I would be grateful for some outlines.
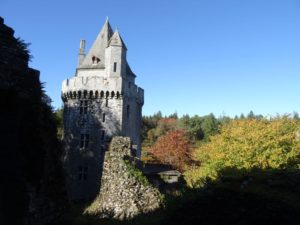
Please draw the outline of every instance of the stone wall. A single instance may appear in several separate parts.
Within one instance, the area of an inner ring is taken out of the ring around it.
[[[39,71],[33,69],[28,66],[30,55],[26,44],[19,39],[14,37],[14,30],[4,24],[4,20],[0,16],[0,125],[0,135],[1,139],[0,158],[1,183],[0,188],[0,224],[6,225],[51,224],[58,216],[62,211],[66,203],[64,183],[61,161],[62,148],[59,141],[56,136],[56,124],[51,110],[50,99],[44,93],[39,77]]]
[[[113,217],[121,220],[134,217],[135,216],[142,213],[148,213],[160,207],[162,203],[162,196],[159,191],[148,183],[147,179],[143,176],[141,172],[134,167],[134,158],[131,157],[131,142],[129,137],[114,137],[112,140],[109,151],[106,152],[104,161],[103,172],[101,182],[101,186],[99,194],[92,204],[86,209],[85,214],[98,215],[102,217]]]

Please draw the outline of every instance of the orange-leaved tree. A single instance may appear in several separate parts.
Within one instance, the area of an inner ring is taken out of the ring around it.
[[[155,144],[149,149],[149,153],[153,155],[153,157],[161,163],[173,166],[175,168],[181,171],[184,170],[185,165],[189,162],[190,158],[190,144],[187,138],[186,139],[186,134],[184,130],[172,130],[174,131],[170,131],[166,134],[158,138]]]

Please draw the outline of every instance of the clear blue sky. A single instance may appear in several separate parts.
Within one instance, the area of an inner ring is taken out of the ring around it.
[[[60,92],[62,80],[72,76],[75,70],[80,39],[86,39],[88,48],[92,44],[108,15],[113,28],[117,26],[128,49],[128,60],[132,69],[137,75],[137,84],[145,89],[145,104],[142,113],[149,115],[160,110],[165,114],[176,112],[181,115],[186,113],[204,115],[211,112],[218,116],[223,114],[231,116],[253,110],[256,114],[271,115],[289,113],[300,110],[300,0],[150,0],[116,0],[112,1],[90,0],[53,0],[49,1],[33,0],[0,0],[0,16],[4,17],[6,24],[14,28],[17,36],[30,43],[30,50],[33,57],[31,66],[41,71],[41,79],[45,84],[46,93],[52,98],[54,107],[61,107]]]

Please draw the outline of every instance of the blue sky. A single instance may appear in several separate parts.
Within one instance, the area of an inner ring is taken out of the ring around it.
[[[222,115],[232,116],[252,110],[257,114],[270,115],[289,113],[300,110],[300,0],[150,0],[116,0],[112,1],[92,0],[53,0],[49,1],[31,0],[0,0],[0,15],[5,19],[5,23],[15,29],[15,35],[30,43],[30,50],[33,57],[31,66],[41,71],[41,79],[45,84],[46,91],[53,101],[55,107],[61,107],[60,90],[62,80],[74,75],[80,39],[86,39],[88,49],[100,30],[107,15],[113,28],[117,27],[128,49],[127,57],[132,69],[137,75],[137,84],[145,89],[145,103],[142,114],[149,115],[160,110],[165,114],[170,114],[176,111],[178,114],[205,115],[212,112],[217,116]]]

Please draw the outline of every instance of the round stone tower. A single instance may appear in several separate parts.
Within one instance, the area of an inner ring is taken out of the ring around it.
[[[88,53],[85,55],[85,40],[80,41],[79,56],[75,76],[69,79],[64,80],[62,84],[62,97],[64,104],[64,134],[63,138],[66,152],[65,161],[65,166],[67,173],[67,181],[70,197],[72,199],[86,199],[93,198],[96,194],[99,188],[102,170],[102,165],[105,152],[112,137],[117,135],[130,137],[133,144],[133,153],[139,158],[141,144],[140,133],[142,113],[142,108],[144,101],[144,91],[135,85],[135,75],[131,70],[126,59],[126,55],[127,49],[118,31],[113,32],[107,19],[100,32]]]

